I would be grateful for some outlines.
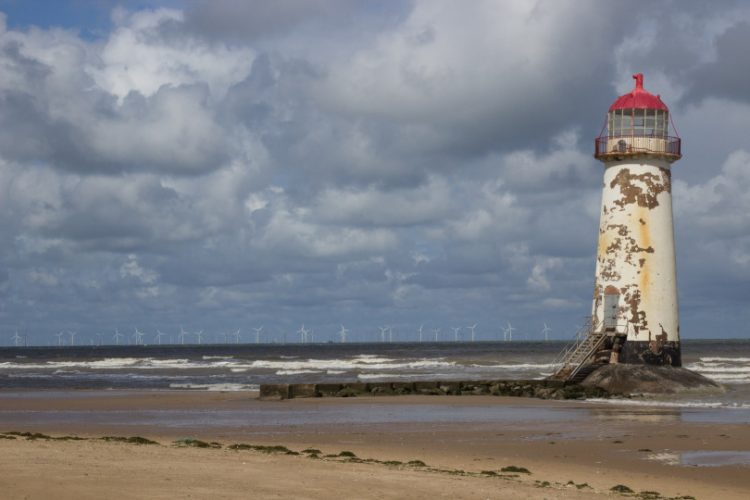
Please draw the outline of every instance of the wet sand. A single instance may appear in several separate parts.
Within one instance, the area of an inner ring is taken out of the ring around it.
[[[697,498],[746,498],[750,487],[750,466],[735,463],[704,466],[679,465],[683,452],[695,462],[695,451],[720,451],[740,462],[750,448],[748,411],[624,407],[615,405],[477,396],[409,396],[258,401],[253,394],[198,392],[60,391],[12,392],[0,392],[0,431],[32,431],[56,436],[71,435],[95,438],[107,435],[148,437],[159,442],[159,447],[98,441],[67,441],[0,439],[0,490],[9,498],[291,498],[449,498],[593,498],[611,496],[610,488],[621,483],[636,491],[656,491],[669,498],[688,494]],[[360,458],[377,459],[380,463],[353,463],[344,458],[311,459],[306,457],[226,449],[232,443],[285,446],[296,452],[315,447],[324,455],[350,451]],[[186,437],[222,443],[222,449],[179,448],[171,443]],[[508,478],[480,474],[510,466],[526,467],[531,473]],[[382,463],[390,461],[406,462],[421,460],[427,467]],[[590,485],[580,489],[568,482]]]

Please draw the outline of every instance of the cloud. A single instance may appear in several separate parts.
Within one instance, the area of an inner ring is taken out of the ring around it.
[[[168,171],[178,174],[193,175],[220,168],[229,158],[225,132],[218,122],[209,100],[225,91],[224,87],[245,76],[238,62],[246,59],[246,52],[230,59],[221,47],[210,53],[208,46],[184,46],[177,50],[185,60],[198,61],[191,65],[176,59],[173,53],[156,46],[139,47],[135,41],[130,48],[121,47],[120,31],[116,31],[111,40],[119,49],[112,49],[107,43],[101,51],[67,31],[53,30],[48,32],[32,31],[25,33],[7,30],[0,35],[0,63],[5,75],[0,81],[1,126],[0,141],[5,158],[22,162],[41,162],[79,173],[116,174],[126,171]],[[129,31],[148,31],[164,17],[151,13],[133,17],[156,18],[152,23],[134,21]],[[226,61],[234,75],[226,75],[226,68],[211,67],[207,61]],[[113,51],[130,54],[130,61],[109,53]],[[248,72],[252,61],[244,62]]]
[[[613,15],[612,7],[591,2],[572,10],[568,2],[479,2],[469,9],[451,2],[418,2],[404,23],[380,35],[373,44],[335,62],[317,91],[322,103],[337,111],[383,119],[404,127],[428,127],[434,138],[424,141],[426,148],[438,148],[442,154],[477,154],[524,145],[561,127],[577,125],[591,116],[573,103],[588,101],[600,94],[600,71],[608,56],[608,49],[593,41],[616,37],[619,30],[612,16],[604,15],[604,9]],[[523,50],[514,50],[521,42]]]
[[[86,69],[100,88],[122,100],[133,91],[145,96],[151,96],[164,86],[177,86],[197,84],[206,84],[213,98],[221,98],[231,86],[243,80],[249,73],[255,58],[255,51],[248,47],[242,47],[221,42],[211,43],[191,36],[182,29],[186,18],[181,10],[157,9],[132,12],[116,10],[116,26],[95,60],[90,62]]]

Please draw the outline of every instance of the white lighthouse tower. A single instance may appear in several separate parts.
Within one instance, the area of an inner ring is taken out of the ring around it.
[[[659,97],[643,89],[643,74],[635,74],[635,89],[616,99],[609,109],[605,126],[595,142],[595,157],[604,164],[604,175],[593,303],[591,332],[601,337],[601,349],[611,352],[610,362],[681,366],[671,187],[671,169],[673,162],[681,158],[681,142],[676,133],[670,137],[670,117],[668,108]]]

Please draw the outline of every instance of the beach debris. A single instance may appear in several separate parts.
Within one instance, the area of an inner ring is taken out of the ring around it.
[[[408,466],[417,467],[426,467],[426,463],[420,460],[412,460],[408,462],[407,463]]]
[[[62,436],[56,437],[47,435],[42,433],[34,432],[28,432],[11,431],[2,433],[2,438],[7,439],[14,439],[17,437],[24,437],[28,440],[35,440],[39,439],[44,440],[71,441],[80,441],[89,439],[85,438],[76,436]]]
[[[206,448],[212,448],[217,449],[222,447],[220,443],[216,442],[207,442],[200,440],[192,438],[183,438],[173,442],[177,446],[189,447]]]
[[[158,445],[159,443],[155,441],[139,436],[124,437],[122,436],[105,436],[98,439],[109,442],[121,442],[130,444],[145,445]]]
[[[514,465],[512,465],[501,468],[501,472],[510,473],[516,473],[531,474],[531,473],[527,468],[523,467],[519,467]]]
[[[624,494],[631,494],[636,493],[631,488],[625,485],[619,484],[610,488],[610,491],[617,493]]]
[[[227,449],[238,451],[243,450],[250,450],[270,454],[275,454],[298,455],[301,453],[294,451],[282,445],[255,445],[242,443],[238,443],[227,446]]]
[[[587,483],[582,483],[578,484],[571,480],[570,480],[564,485],[566,486],[570,486],[575,487],[580,490],[585,488],[592,489],[592,487]]]
[[[356,458],[356,454],[350,451],[348,451],[344,450],[346,451],[341,451],[338,455],[339,457],[343,457]]]
[[[658,492],[645,490],[638,493],[638,497],[644,500],[658,500],[663,498],[663,496]]]
[[[54,439],[50,436],[45,434],[34,432],[35,433],[29,432],[10,431],[4,433],[5,435],[21,437],[26,437],[27,440],[43,439],[47,440]]]

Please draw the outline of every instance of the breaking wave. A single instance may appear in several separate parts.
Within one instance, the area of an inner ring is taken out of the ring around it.
[[[697,372],[716,381],[724,383],[733,384],[750,383],[750,358],[746,357],[722,357],[712,356],[710,357],[702,357],[696,362],[686,365],[686,368]]]

